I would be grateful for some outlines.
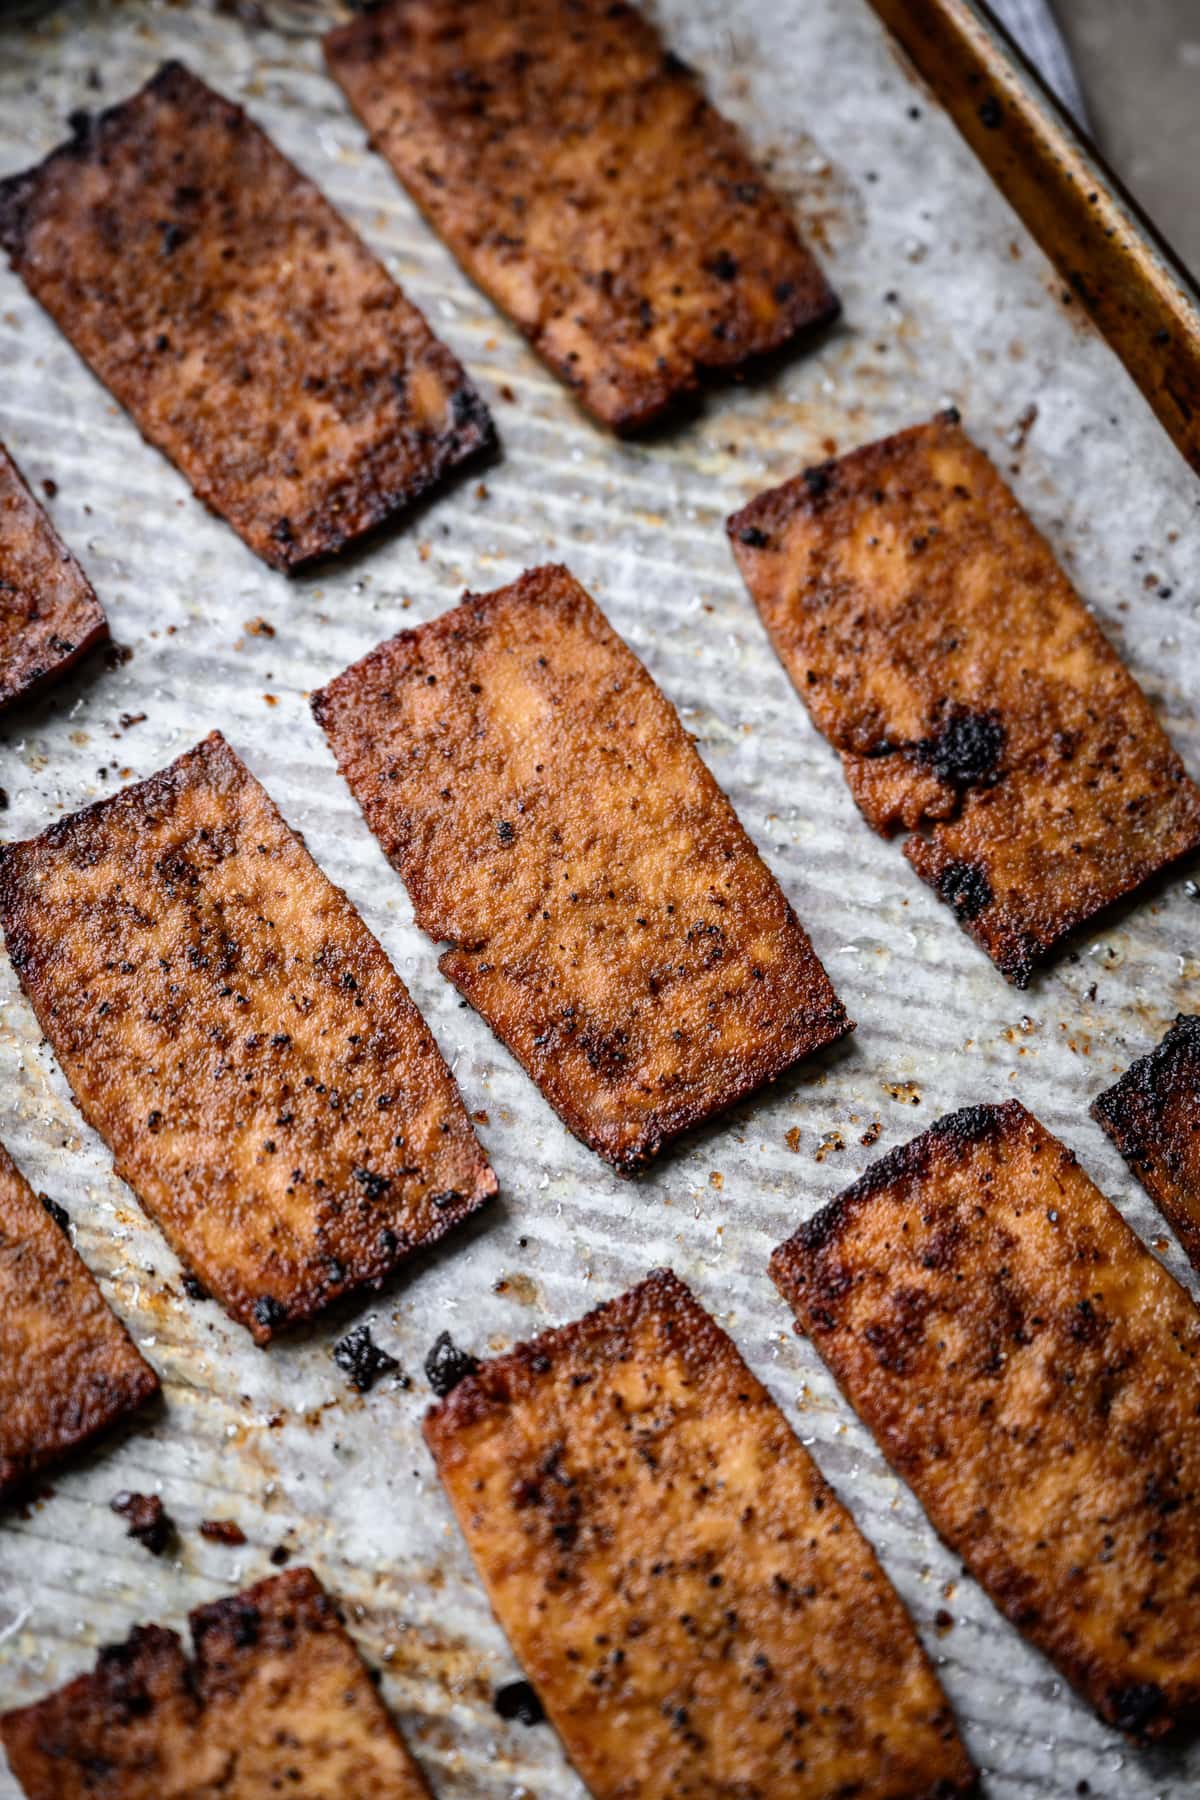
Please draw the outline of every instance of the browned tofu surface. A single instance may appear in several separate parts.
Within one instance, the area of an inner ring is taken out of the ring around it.
[[[108,634],[106,617],[82,569],[58,536],[44,510],[33,497],[7,451],[0,444],[0,710],[33,691],[58,679]]]
[[[21,1488],[32,1475],[111,1426],[159,1391],[158,1378],[109,1308],[65,1230],[37,1198],[0,1145],[0,1500]]]
[[[126,1642],[101,1651],[96,1668],[39,1703],[0,1717],[0,1733],[14,1773],[30,1800],[271,1800],[284,1793],[300,1800],[428,1800],[428,1790],[329,1599],[311,1571],[300,1567],[191,1614],[196,1661],[189,1666],[177,1634],[154,1626],[136,1628]]]
[[[819,729],[839,752],[854,797],[870,823],[884,835],[907,828],[906,856],[1008,978],[1021,987],[1066,934],[1200,842],[1200,797],[1143,695],[990,461],[949,415],[866,447],[760,496],[728,522],[734,552],[777,651]]]
[[[738,131],[707,102],[700,82],[634,7],[605,0],[493,0],[473,7],[455,0],[392,0],[330,33],[324,42],[330,70],[410,194],[474,280],[498,303],[596,419],[619,429],[643,425],[696,385],[703,371],[735,368],[836,315],[838,303],[781,201],[751,160]]]
[[[90,120],[80,114],[74,138],[35,168],[0,183],[0,240],[25,283],[151,442],[175,462],[200,496],[271,566],[289,570],[335,551],[392,515],[493,437],[489,414],[458,363],[359,238],[244,112],[172,61],[130,100]]]
[[[615,1165],[636,1169],[681,1131],[711,1117],[851,1026],[792,909],[690,742],[673,707],[568,570],[548,566],[385,643],[315,696],[314,708],[368,822],[409,888],[419,925],[435,940],[450,943],[439,965],[521,1061],[572,1131]]]
[[[492,1604],[582,1778],[597,1800],[829,1800],[834,1794],[929,1800],[974,1792],[974,1775],[944,1696],[900,1601],[870,1547],[731,1341],[670,1271],[659,1271],[619,1299],[482,1367],[427,1416],[425,1434]]]
[[[38,840],[5,846],[0,861],[0,919],[14,966],[85,1116],[111,1147],[116,1165],[191,1272],[261,1342],[359,1284],[376,1281],[482,1204],[497,1186],[435,1041],[380,947],[342,892],[331,885],[225,740],[215,733],[165,771],[49,828]]]
[[[770,1268],[778,1286],[896,1472],[910,1484],[937,1530],[1006,1616],[1047,1655],[1107,1722],[1137,1737],[1157,1738],[1200,1717],[1200,1312],[1078,1166],[1075,1157],[1016,1101],[957,1112],[879,1163],[775,1252]]]
[[[1093,1103],[1091,1114],[1110,1136],[1171,1225],[1194,1267],[1200,1270],[1200,1017],[1181,1015],[1154,1051],[1132,1064],[1124,1076]]]

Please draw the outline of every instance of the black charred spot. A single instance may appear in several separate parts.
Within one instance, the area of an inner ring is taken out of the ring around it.
[[[918,759],[932,767],[939,780],[949,785],[961,788],[990,784],[997,779],[1005,738],[1004,728],[995,713],[954,709],[943,721],[935,733],[918,746]]]
[[[197,1301],[203,1301],[209,1298],[208,1291],[200,1280],[193,1274],[189,1272],[184,1272],[181,1277],[181,1284],[186,1295],[190,1298]]]
[[[833,483],[833,463],[829,461],[822,464],[808,467],[801,474],[811,500],[819,501],[827,495]]]
[[[770,541],[768,535],[756,526],[747,526],[738,531],[738,541],[750,548],[761,549],[769,547]]]
[[[430,1203],[437,1211],[446,1211],[462,1198],[458,1189],[451,1189],[438,1192],[430,1195]]]
[[[290,519],[286,516],[280,516],[274,523],[271,534],[275,541],[284,545],[288,545],[294,543],[294,534]]]
[[[1003,111],[999,101],[995,95],[988,94],[978,107],[978,118],[985,128],[991,130],[999,129],[1003,123]]]
[[[445,1398],[463,1381],[477,1373],[480,1366],[478,1359],[455,1345],[448,1332],[443,1331],[435,1341],[425,1359],[424,1370],[431,1387],[438,1398]]]
[[[544,1708],[535,1690],[527,1680],[520,1679],[505,1684],[496,1690],[493,1699],[494,1710],[505,1721],[518,1721],[527,1727],[532,1727],[544,1722],[546,1717]]]
[[[735,257],[726,250],[720,250],[710,265],[711,270],[715,277],[721,281],[730,282],[735,281],[739,273],[739,266]]]
[[[389,1190],[392,1184],[391,1178],[362,1167],[356,1167],[353,1171],[353,1178],[364,1191],[368,1198],[373,1201],[381,1199]]]
[[[936,890],[940,898],[951,906],[957,918],[965,922],[973,921],[992,903],[994,896],[985,874],[976,864],[960,861],[954,861],[946,865],[937,878]]]
[[[161,236],[161,246],[164,255],[170,256],[178,249],[185,239],[186,234],[182,226],[173,221],[162,220],[157,223]]]
[[[254,1320],[259,1326],[269,1329],[273,1329],[283,1324],[288,1316],[286,1307],[277,1299],[270,1295],[263,1295],[256,1300],[253,1309]]]
[[[70,1221],[68,1212],[62,1205],[46,1194],[40,1194],[39,1198],[44,1209],[51,1219],[65,1232],[69,1231]]]
[[[515,841],[516,832],[514,826],[510,821],[502,819],[498,821],[496,829],[499,842],[503,845],[509,845]]]
[[[333,1359],[355,1389],[361,1393],[369,1392],[380,1379],[397,1371],[400,1365],[395,1358],[374,1343],[370,1325],[363,1323],[354,1327],[332,1346]]]
[[[455,390],[451,400],[451,415],[455,429],[461,433],[475,432],[485,444],[492,442],[495,434],[492,418],[483,400],[473,387],[465,385]]]
[[[1112,1691],[1109,1697],[1109,1707],[1112,1720],[1118,1729],[1133,1736],[1144,1735],[1165,1708],[1165,1697],[1161,1689],[1154,1683],[1138,1683]]]

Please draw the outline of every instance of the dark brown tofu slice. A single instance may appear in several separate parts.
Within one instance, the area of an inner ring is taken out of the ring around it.
[[[576,1136],[620,1168],[639,1168],[671,1138],[723,1110],[851,1026],[799,922],[659,688],[567,569],[546,566],[487,596],[468,595],[460,607],[377,648],[314,697],[314,710],[369,824],[408,886],[419,925],[436,941],[449,942],[439,966],[511,1049]]]
[[[324,40],[328,67],[413,199],[471,276],[515,322],[544,360],[598,420],[617,429],[642,426],[696,386],[703,372],[736,368],[836,315],[839,304],[784,205],[750,157],[739,133],[706,99],[700,82],[634,7],[605,0],[492,0],[487,6],[463,6],[459,0],[393,0],[332,31]]]
[[[817,1800],[850,1793],[909,1800],[974,1793],[974,1775],[947,1702],[901,1603],[870,1546],[726,1335],[671,1272],[657,1271],[623,1297],[482,1367],[427,1416],[424,1433],[494,1609],[582,1779],[598,1800],[681,1800],[718,1795]]]
[[[159,1380],[108,1306],[91,1274],[72,1246],[66,1229],[37,1198],[6,1152],[0,1145],[0,1501],[23,1488],[30,1477],[104,1431],[159,1392]]]
[[[1020,987],[1068,933],[1200,843],[1200,798],[1150,706],[991,462],[949,415],[866,447],[758,497],[728,522],[735,556],[781,660],[818,726],[840,755],[853,795],[868,821],[885,836],[907,828],[905,855],[1007,977]]]
[[[180,468],[195,490],[269,565],[287,571],[334,552],[396,513],[493,437],[491,417],[457,361],[351,228],[239,107],[223,99],[177,62],[170,62],[130,100],[93,118],[81,114],[73,139],[36,167],[0,183],[0,239],[16,271],[144,434]]]
[[[488,1199],[497,1186],[437,1045],[383,951],[343,893],[329,882],[229,745],[215,733],[165,771],[0,852],[0,913],[10,957],[85,1117],[107,1141],[119,1172],[203,1286],[261,1342],[362,1283],[377,1283],[415,1250],[439,1238]]]
[[[177,1633],[154,1626],[136,1628],[125,1643],[101,1650],[95,1669],[35,1705],[0,1716],[0,1732],[13,1772],[30,1800],[267,1800],[285,1792],[313,1800],[428,1800],[428,1789],[329,1598],[310,1570],[302,1568],[268,1579],[243,1593],[198,1609],[190,1616],[196,1659],[190,1666]]]
[[[957,1112],[879,1163],[775,1252],[770,1272],[896,1473],[909,1483],[935,1527],[1001,1610],[1061,1671],[1107,1722],[1136,1737],[1155,1738],[1200,1719],[1200,1312],[1079,1167],[1073,1155],[1016,1101]]]
[[[1133,1063],[1123,1077],[1094,1101],[1091,1114],[1109,1135],[1170,1224],[1194,1267],[1200,1270],[1200,1017],[1180,1015],[1155,1050]]]
[[[105,615],[82,569],[58,536],[45,511],[33,497],[8,452],[0,444],[0,709],[59,679],[109,633]]]

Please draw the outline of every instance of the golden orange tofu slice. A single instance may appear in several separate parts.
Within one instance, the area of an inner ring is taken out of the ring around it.
[[[799,922],[659,688],[566,568],[544,567],[381,646],[315,696],[314,709],[369,824],[408,886],[419,925],[435,940],[449,942],[439,966],[512,1050],[574,1133],[619,1168],[641,1167],[671,1138],[723,1110],[851,1026]]]
[[[826,1800],[838,1793],[922,1800],[974,1793],[974,1775],[939,1683],[875,1554],[728,1337],[670,1271],[657,1271],[623,1297],[488,1364],[462,1382],[426,1419],[425,1434],[492,1605],[580,1775],[597,1800],[679,1800],[680,1796],[746,1795],[759,1800]]]
[[[1005,1615],[1052,1661],[1107,1722],[1138,1738],[1157,1738],[1200,1717],[1200,1312],[1078,1166],[1075,1157],[1016,1101],[957,1112],[882,1160],[775,1252],[770,1272],[897,1474],[909,1483],[935,1527]]]
[[[1120,1080],[1095,1100],[1090,1113],[1110,1136],[1177,1235],[1193,1266],[1200,1270],[1200,1017],[1181,1015],[1152,1053],[1134,1062]]]
[[[179,467],[201,499],[273,567],[290,570],[336,551],[397,512],[493,437],[489,414],[461,367],[351,228],[249,118],[177,62],[169,62],[130,100],[95,117],[75,114],[75,136],[38,166],[0,183],[0,242],[28,287],[151,442]]]
[[[1200,843],[1200,797],[1149,704],[986,455],[973,445],[952,413],[813,469],[753,501],[728,522],[734,553],[776,649],[819,729],[839,753],[855,799],[869,822],[885,836],[906,828],[905,856],[1009,979],[1021,987],[1068,933]]]
[[[0,917],[12,962],[86,1118],[107,1141],[119,1172],[203,1286],[261,1342],[361,1283],[377,1283],[413,1251],[437,1239],[489,1198],[497,1186],[436,1043],[382,949],[342,892],[329,882],[229,745],[215,733],[158,775],[55,824],[36,840],[4,846],[0,859]]]
[[[10,454],[0,444],[0,709],[60,678],[109,633],[105,615],[82,569],[58,536],[43,508],[32,496]]]
[[[4,1149],[0,1145],[0,1501],[23,1488],[30,1477],[104,1431],[159,1392],[159,1379],[109,1308],[91,1274],[71,1244],[64,1222],[39,1201]]]
[[[836,315],[838,302],[783,204],[751,159],[737,130],[707,100],[700,82],[634,7],[605,0],[491,0],[487,6],[463,6],[459,0],[390,0],[331,32],[324,41],[328,67],[409,193],[470,275],[510,317],[596,419],[618,429],[642,426],[696,386],[704,371],[736,368]]]
[[[428,1789],[329,1598],[311,1571],[300,1567],[190,1614],[196,1661],[189,1665],[177,1633],[154,1626],[136,1628],[125,1642],[101,1651],[95,1668],[37,1704],[0,1716],[0,1734],[14,1774],[30,1800],[255,1800],[293,1793],[307,1800],[428,1800]]]

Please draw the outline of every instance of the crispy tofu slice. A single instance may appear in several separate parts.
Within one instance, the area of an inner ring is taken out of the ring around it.
[[[803,930],[658,686],[566,569],[548,566],[385,643],[315,696],[314,709],[369,824],[408,886],[419,925],[435,940],[449,942],[439,966],[512,1050],[575,1134],[621,1169],[641,1167],[670,1139],[720,1111],[852,1027]]]
[[[36,1196],[0,1144],[0,1501],[18,1491],[37,1473],[137,1409],[159,1390],[159,1380],[108,1306],[92,1276],[72,1246],[66,1229]]]
[[[428,1800],[428,1788],[387,1713],[332,1601],[310,1570],[300,1567],[191,1613],[196,1662],[189,1665],[177,1634],[155,1626],[136,1628],[125,1643],[102,1650],[95,1668],[39,1703],[0,1717],[0,1732],[12,1769],[30,1800],[255,1800],[292,1792],[309,1800]]]
[[[974,1793],[974,1774],[938,1681],[875,1554],[730,1340],[671,1272],[658,1271],[615,1302],[484,1365],[426,1417],[425,1436],[495,1611],[583,1780],[597,1800],[679,1800],[679,1796],[754,1795],[756,1800],[828,1800],[833,1794],[869,1794],[904,1800]]]
[[[1200,843],[1200,797],[1146,700],[989,459],[969,441],[952,413],[861,449],[760,496],[728,522],[735,556],[781,660],[820,730],[839,753],[852,793],[868,821],[885,836],[907,828],[905,855],[1007,977],[1020,987],[1070,931]]]
[[[752,161],[737,130],[706,100],[701,84],[634,7],[605,0],[498,0],[478,8],[451,0],[389,0],[326,36],[328,67],[411,196],[469,274],[510,317],[596,419],[619,430],[642,426],[692,389],[705,371],[736,368],[836,315],[839,304],[781,200]]]
[[[770,1272],[897,1474],[909,1483],[936,1528],[1006,1616],[1053,1662],[1107,1722],[1136,1737],[1155,1738],[1200,1719],[1200,1314],[1187,1293],[1148,1252],[1065,1147],[1017,1102],[959,1111],[884,1159],[774,1252]]]
[[[439,1238],[493,1195],[496,1183],[435,1041],[380,946],[342,892],[329,882],[221,734],[214,734],[165,771],[50,827],[38,840],[4,846],[0,861],[0,918],[13,964],[85,1116],[109,1144],[117,1167],[191,1272],[260,1343],[358,1285],[378,1282],[416,1249]]]
[[[395,514],[462,460],[492,441],[491,417],[457,361],[350,227],[250,119],[177,62],[170,62],[133,98],[93,118],[76,114],[75,136],[38,166],[0,183],[0,239],[16,271],[144,434],[180,468],[201,498],[272,567],[289,571],[334,552]]]
[[[1194,1267],[1200,1270],[1200,1017],[1180,1015],[1160,1043],[1151,1053],[1133,1063],[1123,1077],[1094,1101],[1090,1113],[1107,1132],[1170,1224]]]
[[[109,634],[105,615],[82,569],[58,536],[48,516],[30,492],[9,453],[0,444],[0,710],[61,677]]]

